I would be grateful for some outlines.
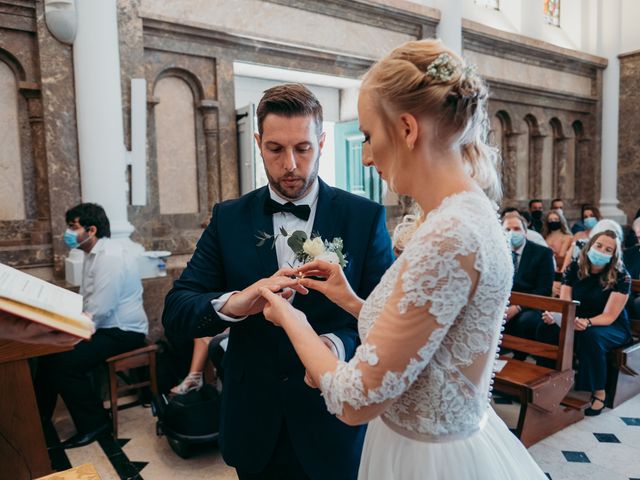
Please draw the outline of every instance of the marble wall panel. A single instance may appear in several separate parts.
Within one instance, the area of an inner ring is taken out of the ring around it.
[[[640,142],[638,138],[640,130],[640,50],[620,57],[620,91],[619,114],[620,118],[619,135],[618,176],[618,198],[620,202],[620,207],[627,215],[631,221],[640,207]]]
[[[415,37],[383,28],[363,24],[284,5],[280,5],[260,0],[236,0],[232,2],[221,0],[183,0],[179,2],[168,2],[161,0],[143,0],[141,9],[146,13],[189,22],[196,22],[209,29],[224,30],[243,36],[262,38],[327,50],[365,56],[369,58],[378,58],[396,46]]]
[[[464,56],[468,61],[477,66],[478,72],[484,77],[532,86],[539,88],[588,97],[592,96],[592,78],[584,76],[520,62],[470,50],[464,50]]]
[[[25,209],[19,127],[17,90],[17,80],[13,70],[4,62],[0,60],[0,123],[3,127],[0,131],[0,173],[0,220],[19,220],[25,218]]]
[[[159,205],[161,214],[191,213],[198,212],[197,157],[196,150],[194,96],[188,84],[182,79],[175,77],[164,77],[155,86],[154,95],[158,100],[154,116],[156,124],[158,177],[159,191]]]
[[[53,257],[54,269],[57,276],[63,276],[64,260],[69,250],[61,240],[66,226],[64,215],[67,210],[81,201],[74,85],[73,77],[72,48],[57,41],[49,32],[45,24],[43,2],[36,2],[37,46],[38,55],[36,59],[41,73],[42,101],[47,171],[49,191],[51,229],[53,237]]]

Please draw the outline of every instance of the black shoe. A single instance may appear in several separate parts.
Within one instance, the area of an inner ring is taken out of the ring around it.
[[[591,406],[584,411],[586,412],[584,412],[586,416],[596,416],[601,414],[605,407],[605,404],[606,396],[605,399],[601,399],[597,397],[594,395],[592,395],[591,400]],[[601,408],[597,409],[593,409],[593,402],[596,400],[603,404]]]
[[[61,447],[65,449],[75,448],[84,446],[89,444],[109,434],[110,432],[110,424],[105,424],[92,431],[85,433],[78,433],[61,443]]]

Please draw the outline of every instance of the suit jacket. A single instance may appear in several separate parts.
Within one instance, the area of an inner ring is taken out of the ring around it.
[[[518,292],[546,296],[551,296],[555,272],[553,260],[553,251],[549,248],[527,241],[523,249],[519,263],[518,269],[515,275],[512,290]]]
[[[284,422],[299,460],[307,473],[314,479],[352,479],[357,475],[365,428],[348,426],[329,414],[319,391],[304,384],[304,368],[284,331],[265,320],[261,313],[236,323],[221,321],[210,301],[230,291],[243,289],[260,279],[272,275],[278,268],[276,253],[268,243],[258,248],[256,234],[260,231],[273,233],[272,216],[264,214],[263,207],[269,195],[267,186],[240,197],[214,206],[210,223],[198,243],[192,258],[166,298],[163,322],[168,338],[191,338],[215,335],[230,326],[229,343],[223,361],[225,376],[222,400],[220,445],[223,457],[228,464],[250,472],[262,470],[269,460]],[[325,239],[342,238],[348,262],[344,272],[355,292],[363,299],[369,295],[393,260],[390,238],[386,228],[384,208],[378,204],[327,185],[319,179],[320,187],[313,232]],[[296,294],[293,305],[304,312],[317,334],[334,333],[343,341],[347,359],[352,357],[359,342],[356,320],[316,291],[305,296]]]
[[[636,245],[627,249],[623,251],[623,260],[626,268],[630,275],[632,279],[640,279],[640,245]]]

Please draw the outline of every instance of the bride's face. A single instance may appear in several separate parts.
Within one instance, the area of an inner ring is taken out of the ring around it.
[[[360,128],[365,137],[362,150],[362,164],[369,167],[375,167],[380,176],[388,183],[390,189],[400,194],[406,194],[406,188],[403,188],[402,169],[396,139],[393,138],[392,127],[372,99],[369,91],[365,88],[361,90],[358,102],[358,109]]]

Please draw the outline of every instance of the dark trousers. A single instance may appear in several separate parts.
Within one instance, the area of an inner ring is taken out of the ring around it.
[[[607,326],[592,326],[583,331],[576,331],[574,341],[574,351],[578,361],[575,390],[594,392],[598,390],[604,390],[606,385],[607,359],[608,352],[627,343],[629,339],[629,335],[625,326],[616,322]],[[560,329],[556,324],[548,325],[543,323],[538,329],[536,335],[536,340],[543,342],[558,345]],[[539,362],[542,366],[545,362]]]
[[[109,421],[100,398],[93,388],[89,373],[109,357],[135,349],[144,345],[145,334],[125,331],[117,328],[97,329],[90,340],[80,342],[72,350],[41,357],[38,362],[34,385],[40,416],[45,424],[49,422],[56,406],[57,394],[62,397],[79,433],[88,433],[100,427]]]
[[[262,471],[255,473],[250,473],[237,468],[236,470],[239,480],[309,480],[310,477],[305,473],[295,453],[285,422],[283,422],[279,436],[273,453],[267,465]]]
[[[510,319],[505,325],[504,333],[522,338],[533,340],[535,338],[537,329],[543,323],[541,313],[540,311],[536,310],[525,309]],[[523,352],[514,351],[514,359],[523,360],[528,356]]]

